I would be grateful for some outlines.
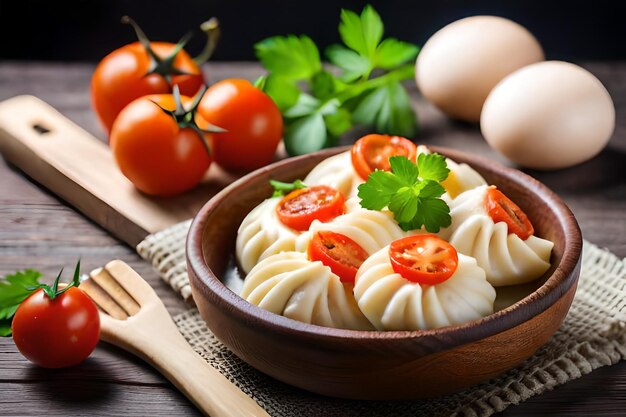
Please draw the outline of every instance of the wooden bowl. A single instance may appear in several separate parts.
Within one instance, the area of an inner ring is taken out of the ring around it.
[[[281,381],[313,392],[335,397],[358,399],[409,399],[430,397],[455,392],[495,376],[517,365],[530,356],[552,336],[564,319],[574,296],[580,269],[582,241],[579,227],[571,211],[552,191],[534,179],[517,170],[505,167],[485,158],[443,148],[431,148],[457,161],[470,164],[491,184],[495,184],[527,213],[535,227],[536,234],[554,242],[550,269],[519,301],[484,318],[461,325],[422,331],[359,331],[330,328],[303,323],[274,314],[247,302],[223,283],[233,279],[235,243],[238,227],[250,210],[271,194],[269,179],[289,181],[304,177],[319,161],[348,148],[337,148],[281,161],[251,173],[221,191],[202,208],[193,221],[187,240],[187,262],[193,297],[204,320],[215,335],[240,358],[257,369]]]

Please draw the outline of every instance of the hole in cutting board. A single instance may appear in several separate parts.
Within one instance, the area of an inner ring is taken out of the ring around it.
[[[36,123],[32,125],[32,128],[38,133],[42,135],[43,135],[48,133],[52,131],[43,125],[38,123]]]

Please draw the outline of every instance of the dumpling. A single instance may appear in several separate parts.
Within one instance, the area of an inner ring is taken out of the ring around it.
[[[358,185],[364,182],[353,168],[352,164],[350,151],[347,151],[328,158],[321,162],[307,175],[303,181],[307,186],[318,185],[327,185],[333,187],[343,194],[346,199],[357,196],[358,190]]]
[[[248,273],[258,262],[272,255],[285,251],[293,251],[295,248],[295,243],[298,232],[286,226],[279,220],[275,210],[277,205],[281,201],[281,197],[275,197],[266,200],[259,205],[246,216],[239,228],[236,241],[236,253],[237,259],[244,273]]]
[[[320,231],[329,231],[342,234],[348,237],[357,243],[370,255],[392,242],[405,236],[407,233],[402,230],[394,219],[393,215],[389,210],[377,211],[365,209],[360,206],[358,198],[354,198],[346,201],[346,214],[337,217],[330,222],[324,223],[315,220],[311,225],[308,231],[297,237],[295,246],[297,251],[306,252],[309,242],[316,233]]]
[[[372,330],[372,326],[358,308],[352,292],[353,288],[352,284],[342,283],[337,275],[331,272],[330,268],[317,261],[310,261],[304,253],[296,252],[284,252],[267,257],[256,265],[245,278],[241,296],[249,302],[277,314],[303,322],[329,327],[360,330]]]
[[[442,183],[442,184],[451,198],[455,198],[463,192],[487,184],[487,183],[481,175],[471,167],[464,163],[459,164],[449,158],[446,158],[446,162],[450,172],[447,178]]]
[[[440,236],[449,241],[459,252],[476,258],[478,265],[483,268],[490,283],[495,286],[502,286],[526,283],[538,278],[550,267],[550,257],[553,246],[552,242],[532,235],[524,240],[514,233],[509,233],[507,224],[503,222],[495,223],[487,213],[485,205],[485,199],[490,186],[481,186],[460,194],[450,205],[452,222],[450,227],[441,231]]]
[[[496,291],[486,279],[484,270],[478,266],[475,259],[458,253],[458,267],[452,276],[442,283],[434,285],[422,285],[405,279],[393,270],[389,257],[389,247],[385,247],[371,256],[362,264],[357,273],[354,290],[355,298],[361,311],[378,330],[407,330],[430,329],[465,323],[493,313]]]
[[[450,171],[448,177],[442,183],[447,192],[448,196],[443,195],[446,202],[447,202],[455,198],[463,192],[477,187],[482,185],[486,185],[487,183],[481,175],[471,167],[464,163],[460,164],[449,158],[446,158],[446,162],[447,166]],[[418,154],[423,153],[429,154],[431,153],[430,149],[425,146],[418,146]]]

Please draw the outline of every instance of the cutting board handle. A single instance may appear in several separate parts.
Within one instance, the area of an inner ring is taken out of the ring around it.
[[[191,192],[172,198],[156,198],[147,196],[137,191],[118,169],[108,146],[69,120],[45,102],[35,97],[25,95],[11,98],[0,103],[0,151],[7,160],[120,239],[134,246],[150,234],[192,217],[210,197],[234,179],[213,166],[204,182]]]

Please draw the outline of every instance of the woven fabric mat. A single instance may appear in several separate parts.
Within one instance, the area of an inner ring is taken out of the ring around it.
[[[621,260],[611,253],[584,241],[582,268],[576,295],[571,308],[563,324],[550,341],[532,357],[517,367],[496,378],[456,394],[430,400],[408,401],[356,401],[336,399],[317,395],[289,386],[261,373],[243,362],[218,341],[206,326],[195,307],[173,318],[183,335],[201,356],[261,405],[273,416],[345,417],[350,416],[488,416],[588,373],[602,366],[615,364],[626,357],[626,260]],[[191,294],[186,271],[184,248],[189,222],[184,222],[146,238],[137,248],[140,255],[151,261],[165,280],[186,299]]]

